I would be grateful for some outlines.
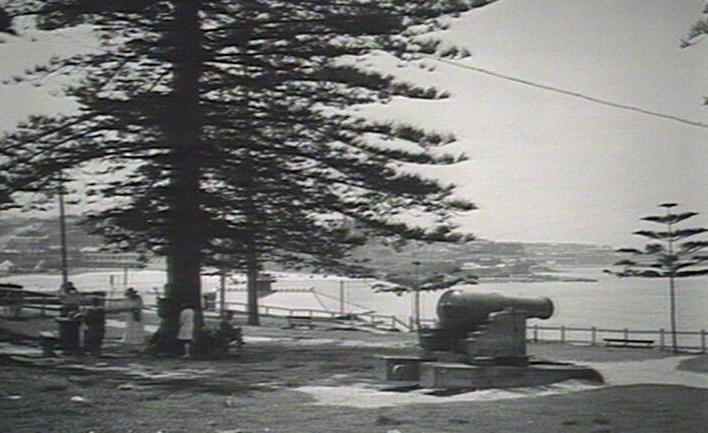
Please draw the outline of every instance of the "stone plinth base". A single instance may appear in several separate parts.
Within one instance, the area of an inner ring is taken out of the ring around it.
[[[425,388],[463,388],[478,389],[501,388],[531,387],[551,384],[573,379],[580,380],[587,380],[602,383],[604,379],[597,371],[587,367],[568,365],[532,365],[527,367],[509,366],[480,366],[456,363],[426,362],[420,364],[420,370],[419,385]]]

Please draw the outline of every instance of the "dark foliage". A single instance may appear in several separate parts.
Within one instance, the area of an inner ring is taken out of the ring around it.
[[[105,44],[102,52],[61,59],[27,72],[27,79],[60,71],[83,77],[66,91],[81,104],[79,114],[50,117],[33,117],[3,138],[0,148],[0,195],[8,203],[11,191],[45,192],[61,170],[92,169],[96,177],[84,194],[109,201],[105,209],[90,216],[97,231],[113,242],[152,250],[167,257],[170,291],[185,306],[199,303],[199,271],[204,264],[225,264],[252,269],[265,259],[288,263],[307,262],[322,268],[346,267],[341,260],[348,248],[360,242],[360,234],[440,241],[460,240],[450,217],[475,208],[471,203],[452,197],[453,187],[414,174],[415,165],[451,164],[463,159],[439,151],[453,137],[408,125],[367,120],[356,115],[351,106],[389,102],[392,98],[437,99],[447,94],[405,82],[366,67],[363,60],[373,53],[395,57],[404,62],[417,62],[429,55],[457,55],[461,52],[436,42],[429,34],[445,26],[441,19],[489,3],[485,1],[377,1],[175,0],[171,1],[21,0],[5,2],[10,15],[34,15],[40,27],[48,30],[90,23]],[[426,223],[418,227],[407,222],[406,215],[426,216]]]

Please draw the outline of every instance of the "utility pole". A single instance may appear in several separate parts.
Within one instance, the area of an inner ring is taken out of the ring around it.
[[[421,262],[417,261],[412,262],[415,270],[414,275],[414,284],[413,291],[414,289],[413,308],[413,317],[414,325],[416,332],[420,333],[421,325],[420,292],[420,288],[421,284],[420,280],[419,269]]]
[[[60,231],[60,239],[61,265],[62,284],[65,285],[68,281],[68,260],[67,245],[66,222],[65,208],[64,189],[64,184],[62,174],[60,171],[57,178],[58,182],[59,217]]]

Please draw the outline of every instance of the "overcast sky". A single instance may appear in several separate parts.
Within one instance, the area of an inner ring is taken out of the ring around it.
[[[459,184],[461,193],[476,202],[481,208],[463,222],[479,236],[497,240],[583,242],[622,245],[632,242],[631,231],[648,227],[637,220],[658,210],[655,205],[668,201],[679,202],[684,208],[704,213],[690,221],[691,225],[708,225],[708,129],[605,106],[493,77],[459,67],[439,64],[424,80],[450,90],[455,95],[440,108],[429,105],[397,107],[401,116],[432,127],[452,129],[460,138],[456,148],[464,150],[471,160],[457,168],[438,171]],[[501,0],[456,22],[445,37],[469,49],[473,56],[459,63],[617,103],[708,123],[708,107],[702,106],[702,96],[708,93],[708,41],[688,49],[679,49],[679,40],[699,17],[704,4],[696,0]]]
[[[679,49],[679,40],[704,9],[701,0],[501,0],[457,20],[442,37],[471,51],[472,57],[459,61],[460,66],[431,62],[431,70],[413,74],[419,82],[449,90],[454,96],[446,101],[391,106],[378,114],[399,117],[437,130],[454,132],[459,139],[452,149],[465,152],[471,159],[456,167],[427,171],[459,185],[459,192],[481,208],[460,222],[477,236],[494,240],[581,242],[619,246],[632,242],[631,231],[645,227],[638,218],[658,211],[656,204],[675,200],[685,209],[703,213],[689,224],[708,226],[708,129],[607,106],[494,77],[461,67],[467,65],[620,104],[708,124],[708,107],[702,106],[702,96],[708,93],[708,41],[687,49]],[[68,36],[23,38],[2,36],[0,46],[0,74],[4,79],[54,52],[65,52],[89,46]],[[0,85],[0,130],[6,129],[29,113],[46,112],[68,107],[67,103],[51,96],[51,86],[6,85]]]

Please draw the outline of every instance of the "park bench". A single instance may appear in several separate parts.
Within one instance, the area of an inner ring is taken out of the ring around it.
[[[308,316],[287,316],[287,327],[290,328],[304,327],[312,329],[314,326],[313,318]]]
[[[615,338],[605,338],[603,340],[606,346],[615,347],[627,347],[646,348],[650,348],[654,346],[655,341],[646,339],[637,339]]]

